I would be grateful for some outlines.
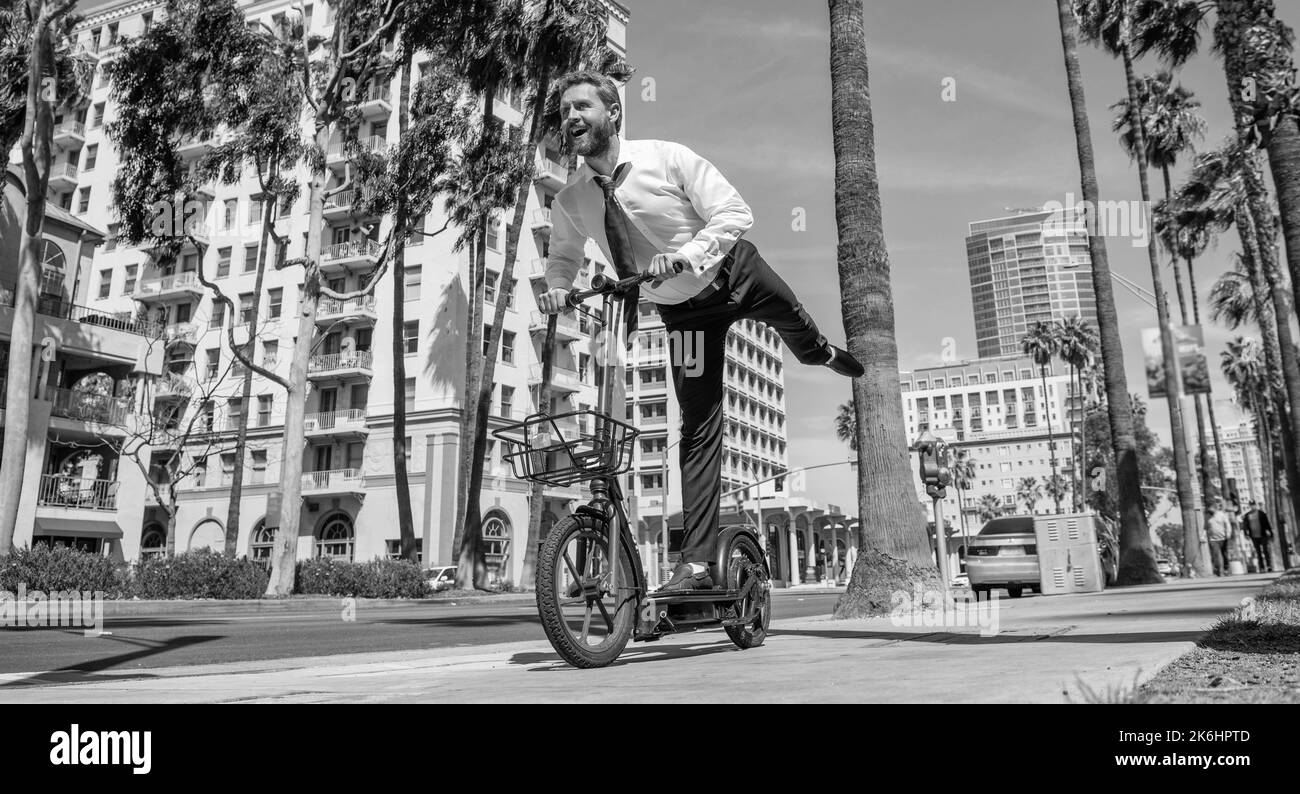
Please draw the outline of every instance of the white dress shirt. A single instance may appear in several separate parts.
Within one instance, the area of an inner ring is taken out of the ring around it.
[[[620,142],[619,163],[631,163],[622,172],[614,193],[631,222],[630,234],[636,268],[645,271],[655,253],[679,252],[687,257],[691,266],[656,287],[649,281],[641,286],[641,297],[659,304],[675,304],[694,297],[712,281],[722,260],[753,223],[752,212],[737,191],[712,164],[682,144],[656,140],[628,140]],[[557,195],[551,209],[552,231],[546,269],[547,287],[569,289],[582,266],[586,239],[591,238],[609,260],[613,260],[604,229],[604,192],[592,177],[596,174],[585,162]]]

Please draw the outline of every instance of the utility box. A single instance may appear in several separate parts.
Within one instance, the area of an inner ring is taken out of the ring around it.
[[[1035,516],[1034,522],[1040,571],[1040,592],[1045,595],[1086,592],[1101,592],[1104,588],[1104,574],[1101,563],[1096,518],[1093,514],[1078,513],[1061,515]]]

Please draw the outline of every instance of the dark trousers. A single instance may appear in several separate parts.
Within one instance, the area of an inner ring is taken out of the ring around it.
[[[1271,552],[1268,537],[1251,537],[1259,567],[1259,571],[1264,572],[1271,571]]]
[[[1228,573],[1228,540],[1215,540],[1211,539],[1208,542],[1211,557],[1213,572],[1216,576],[1224,575]]]
[[[721,477],[724,431],[724,376],[726,365],[726,334],[734,321],[749,318],[768,324],[803,364],[820,365],[830,359],[826,340],[787,284],[763,260],[754,245],[742,239],[734,246],[723,266],[725,277],[715,292],[677,304],[657,306],[668,333],[673,385],[682,411],[679,460],[683,489],[684,538],[680,554],[683,562],[707,563],[716,559],[722,482]]]

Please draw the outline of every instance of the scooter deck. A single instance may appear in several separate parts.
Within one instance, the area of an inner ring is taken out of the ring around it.
[[[736,590],[712,589],[704,590],[675,591],[664,593],[648,592],[645,597],[645,601],[653,601],[660,604],[704,603],[727,601],[736,601],[740,596],[740,592]]]

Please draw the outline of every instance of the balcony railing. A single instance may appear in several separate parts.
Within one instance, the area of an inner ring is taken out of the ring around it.
[[[49,180],[62,179],[76,181],[78,177],[78,166],[70,162],[63,162],[52,165],[50,169],[49,176]]]
[[[167,325],[163,330],[162,336],[168,343],[183,343],[193,345],[197,343],[199,332],[199,327],[197,323],[189,322],[180,322]]]
[[[325,431],[337,429],[351,429],[358,424],[364,426],[366,415],[365,409],[348,409],[336,411],[307,414],[304,418],[304,425],[308,431]]]
[[[78,477],[42,474],[37,504],[43,506],[98,510],[117,510],[116,499],[119,482],[110,480],[86,479]]]
[[[203,289],[195,272],[183,272],[176,274],[146,281],[142,280],[137,285],[135,292],[136,297],[156,295],[179,290],[193,291]]]
[[[47,390],[47,400],[53,403],[51,415],[85,422],[118,426],[122,426],[131,412],[132,401],[128,398],[94,394],[70,389],[52,387]]]
[[[308,472],[303,475],[302,485],[303,491],[331,491],[355,488],[360,485],[360,470],[353,468],[348,469]]]
[[[84,123],[75,119],[66,119],[55,127],[53,133],[56,138],[74,136],[84,138],[85,131],[85,127]]]
[[[327,152],[327,159],[336,160],[348,157],[353,151],[372,152],[379,151],[385,148],[386,142],[384,138],[374,135],[363,138],[346,141],[337,141],[329,145]]]
[[[154,398],[187,397],[193,392],[193,385],[189,380],[179,377],[161,377],[154,382]]]
[[[326,247],[322,250],[321,259],[323,264],[341,260],[359,259],[369,257],[378,258],[382,251],[382,246],[374,240],[367,239],[362,241],[355,241],[335,244]]]
[[[360,352],[323,354],[312,357],[309,361],[309,373],[329,372],[339,370],[362,369],[371,369],[372,363],[372,353],[367,351]]]
[[[365,295],[343,301],[332,298],[325,298],[321,299],[318,310],[318,318],[352,315],[363,312],[375,313],[375,299],[373,295]]]
[[[37,313],[44,315],[83,324],[110,328],[151,338],[158,338],[162,332],[162,327],[157,323],[147,321],[136,317],[131,312],[108,312],[65,302],[59,296],[43,295],[37,298]],[[0,287],[0,305],[13,305],[4,303],[3,287]]]
[[[324,200],[324,211],[337,210],[350,210],[354,199],[355,191],[351,190],[346,190],[327,196]]]

